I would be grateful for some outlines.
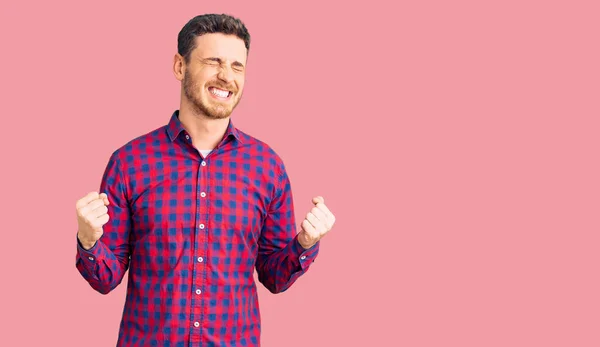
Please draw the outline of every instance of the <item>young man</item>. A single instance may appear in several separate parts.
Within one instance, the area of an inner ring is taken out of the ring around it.
[[[202,15],[191,19],[178,35],[178,51],[174,59],[174,74],[182,85],[180,108],[172,115],[168,124],[131,141],[115,151],[110,157],[98,192],[91,192],[76,203],[78,222],[77,269],[95,290],[105,294],[116,288],[129,268],[127,294],[117,346],[260,346],[260,315],[253,272],[256,267],[260,282],[273,293],[283,292],[308,270],[318,253],[320,240],[333,226],[335,219],[321,197],[312,198],[314,206],[301,224],[300,232],[296,233],[292,192],[283,162],[269,146],[234,127],[230,115],[242,97],[250,35],[241,20],[225,15]]]

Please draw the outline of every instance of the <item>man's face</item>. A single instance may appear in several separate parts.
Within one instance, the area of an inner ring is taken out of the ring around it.
[[[196,37],[196,48],[191,52],[189,61],[187,64],[182,82],[185,96],[196,110],[213,119],[228,118],[239,102],[243,91],[245,76],[245,68],[247,57],[247,51],[243,40],[235,36],[216,33],[212,33]]]

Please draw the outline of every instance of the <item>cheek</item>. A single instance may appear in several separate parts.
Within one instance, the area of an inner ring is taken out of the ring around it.
[[[209,71],[205,69],[201,70],[194,74],[194,78],[193,78],[195,85],[199,88],[204,88],[209,81],[211,81],[215,80],[215,76]]]
[[[245,82],[244,78],[239,78],[241,79],[237,79],[237,81],[236,81],[238,89],[241,91],[243,90]]]

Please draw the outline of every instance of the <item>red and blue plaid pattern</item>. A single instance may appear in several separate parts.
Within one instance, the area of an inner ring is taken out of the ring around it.
[[[260,317],[256,285],[253,274],[256,267],[259,281],[273,293],[284,292],[307,270],[318,254],[319,244],[305,251],[297,241],[291,185],[282,160],[268,145],[235,128],[231,121],[220,144],[205,158],[193,147],[191,138],[180,122],[176,110],[168,124],[129,142],[111,154],[99,189],[108,195],[110,221],[103,226],[104,234],[88,252],[78,244],[76,265],[81,274],[96,291],[105,294],[116,288],[129,268],[127,293],[117,346],[260,346]]]

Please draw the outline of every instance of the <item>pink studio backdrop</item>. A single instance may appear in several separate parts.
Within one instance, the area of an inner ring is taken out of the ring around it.
[[[238,127],[270,144],[284,159],[292,180],[298,219],[303,219],[313,195],[322,195],[338,219],[335,228],[323,241],[320,256],[309,272],[284,294],[272,295],[260,286],[260,303],[263,320],[262,342],[265,347],[348,346],[600,346],[599,210],[600,206],[599,123],[599,9],[597,1],[490,1],[330,2],[321,0],[290,3],[180,1],[156,6],[148,2],[14,1],[0,4],[2,151],[1,204],[3,241],[0,245],[2,346],[115,346],[125,295],[126,281],[106,297],[94,291],[75,270],[76,199],[97,188],[110,153],[131,139],[163,125],[178,106],[180,88],[171,71],[178,30],[196,13],[223,12],[242,17],[252,34],[245,96],[232,118]]]

